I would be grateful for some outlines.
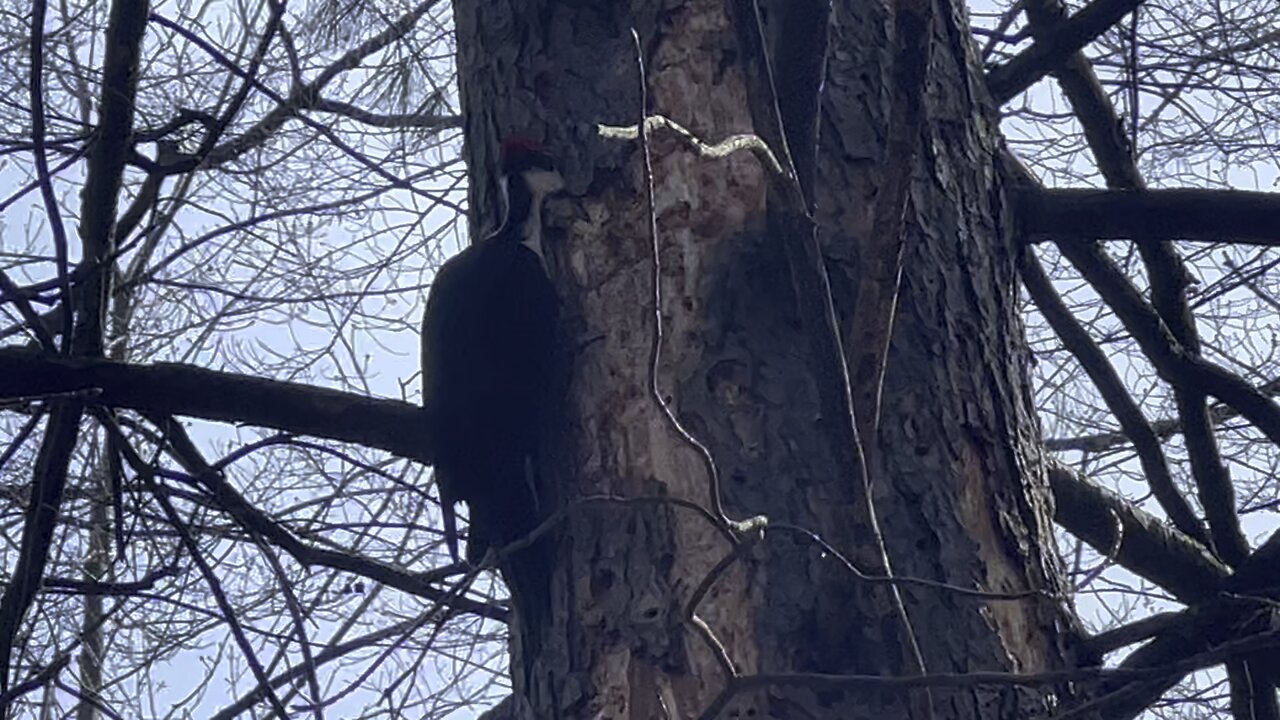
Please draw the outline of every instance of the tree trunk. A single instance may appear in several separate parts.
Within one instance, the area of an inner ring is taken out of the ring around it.
[[[668,132],[651,135],[663,330],[657,386],[682,427],[713,456],[725,511],[733,519],[765,515],[770,523],[757,543],[748,532],[734,559],[687,616],[686,609],[710,571],[735,550],[707,516],[674,501],[693,503],[715,514],[714,487],[702,455],[666,416],[649,383],[655,337],[652,240],[645,200],[645,164],[639,143],[602,137],[597,125],[636,125],[641,102],[631,27],[640,34],[650,113],[667,117],[709,144],[755,130],[763,102],[748,73],[759,60],[741,46],[728,1],[636,3],[454,1],[474,227],[492,225],[497,140],[508,133],[543,138],[564,166],[569,196],[551,205],[548,221],[562,238],[549,252],[565,311],[572,370],[561,424],[549,437],[544,507],[569,508],[553,537],[552,611],[545,624],[513,632],[513,677],[523,716],[542,718],[697,718],[729,684],[724,657],[738,674],[809,673],[907,676],[918,673],[902,619],[884,611],[884,587],[861,580],[802,531],[815,533],[849,559],[868,556],[867,538],[858,532],[859,482],[838,470],[819,409],[819,393],[782,243],[789,240],[767,230],[771,199],[765,169],[749,152],[712,160]],[[895,573],[991,592],[1045,591],[1019,600],[979,600],[944,589],[903,587],[906,609],[928,673],[1031,672],[1076,666],[1076,629],[1070,609],[1055,600],[1060,582],[1017,301],[1016,260],[996,158],[1001,143],[961,7],[944,1],[935,10],[924,117],[908,207],[904,269],[876,442],[865,436],[879,522]],[[835,0],[832,10],[813,193],[840,323],[850,326],[860,277],[859,242],[867,236],[886,153],[893,39],[883,4]],[[902,692],[821,690],[786,678],[736,695],[720,717],[841,718],[909,717]],[[1064,687],[1020,688],[1005,686],[934,689],[931,700],[938,718],[1029,718],[1067,701]],[[779,3],[767,29],[776,50],[789,30]],[[797,105],[783,92],[784,116],[795,117]],[[581,501],[605,495],[633,502]]]

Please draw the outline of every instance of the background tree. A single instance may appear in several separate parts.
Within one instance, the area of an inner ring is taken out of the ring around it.
[[[514,633],[516,709],[542,717],[1062,717],[1131,717],[1143,711],[1276,718],[1273,543],[1263,513],[1275,511],[1271,253],[1277,234],[1271,195],[1212,191],[1272,163],[1270,9],[1098,2],[1073,14],[1046,1],[979,18],[976,44],[959,4],[708,2],[581,7],[573,3],[459,3],[163,4],[116,0],[109,7],[12,3],[7,7],[5,156],[15,191],[5,200],[3,412],[7,582],[0,604],[0,699],[12,714],[75,708],[81,717],[255,712],[435,716],[494,698],[488,684],[503,668],[494,643],[509,612],[472,568],[446,566],[424,466],[433,454],[414,396],[414,329],[430,267],[464,235],[455,229],[463,184],[456,127],[465,134],[474,230],[492,221],[496,139],[511,131],[542,136],[564,164],[570,192],[548,214],[561,242],[552,254],[574,354],[564,415],[548,437],[544,495],[558,512],[543,529],[559,549],[549,622]],[[1063,129],[1056,90],[1023,93],[1052,71],[1076,123]],[[1114,193],[1043,189],[1102,177]],[[1049,514],[1063,527],[1069,565],[1060,567]],[[1097,669],[1108,652],[1132,649],[1116,672]],[[1024,336],[1020,275],[1036,308]],[[1110,613],[1089,635],[1077,619]],[[460,93],[452,91],[454,21]],[[1001,136],[995,110],[1012,101]]]
[[[431,267],[460,242],[455,223],[463,175],[457,152],[458,116],[448,100],[452,63],[437,58],[448,31],[445,2],[392,5],[168,3],[54,4],[15,2],[6,7],[6,158],[12,192],[5,197],[5,335],[10,346],[49,339],[45,352],[126,363],[180,362],[223,371],[231,387],[196,378],[165,387],[144,380],[144,395],[188,405],[198,396],[371,435],[382,425],[323,394],[301,393],[304,407],[236,383],[256,376],[401,399],[416,391],[412,344]],[[174,420],[175,407],[89,419],[57,442],[48,425],[57,403],[6,405],[6,586],[5,693],[17,715],[77,707],[80,716],[240,715],[263,702],[262,677],[276,679],[278,701],[289,705],[348,698],[328,710],[344,717],[366,704],[385,713],[435,714],[489,694],[493,650],[472,646],[498,630],[477,620],[503,612],[489,603],[471,602],[466,617],[445,622],[441,592],[407,573],[436,566],[434,524],[423,467],[354,444],[317,446],[286,434]],[[104,320],[97,351],[64,351],[61,310],[70,304]],[[52,496],[62,495],[59,515],[22,516],[40,458],[69,460],[66,470],[36,472]],[[404,592],[347,572],[317,572],[315,564],[393,572]],[[19,396],[39,400],[38,382],[55,375],[6,371]],[[85,288],[96,272],[111,281],[105,301],[76,289],[66,304],[60,287]],[[84,159],[109,141],[121,155],[110,168]],[[110,266],[87,260],[91,241],[113,246]],[[118,182],[97,197],[80,194],[94,177]],[[133,118],[111,118],[105,112],[116,97]],[[126,454],[104,427],[117,427],[135,452]],[[159,475],[138,474],[130,460],[157,465]],[[53,542],[18,541],[21,528]],[[36,330],[22,320],[28,310],[43,316]],[[428,646],[441,652],[413,659],[414,649]],[[105,211],[89,229],[89,209]]]

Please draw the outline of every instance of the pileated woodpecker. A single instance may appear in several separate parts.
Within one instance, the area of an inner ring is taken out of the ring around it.
[[[464,500],[470,508],[470,527],[467,558],[477,563],[489,547],[499,547],[526,535],[540,520],[533,476],[544,402],[551,383],[559,303],[549,276],[542,246],[541,201],[565,185],[550,156],[538,143],[522,138],[508,138],[501,146],[501,181],[504,215],[500,228],[447,261],[436,274],[427,301],[422,327],[424,402],[433,419],[436,484],[441,495],[446,543],[456,562],[459,553],[454,503]]]

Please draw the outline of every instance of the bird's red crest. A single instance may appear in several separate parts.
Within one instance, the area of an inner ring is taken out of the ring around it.
[[[555,164],[549,152],[543,144],[526,136],[509,136],[501,142],[501,154],[500,163],[503,174],[507,175],[535,169],[540,170],[553,170]]]
[[[501,140],[501,159],[504,164],[511,162],[523,156],[547,154],[547,150],[540,142],[525,136],[513,135]]]

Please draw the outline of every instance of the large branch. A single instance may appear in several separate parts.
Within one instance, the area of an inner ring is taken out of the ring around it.
[[[1097,0],[1062,23],[1051,35],[1037,39],[1033,45],[1004,64],[992,69],[987,76],[988,87],[997,104],[1002,104],[1029,87],[1047,74],[1054,71],[1072,56],[1101,35],[1141,4],[1143,0]]]
[[[1050,467],[1048,476],[1055,500],[1055,521],[1069,532],[1132,572],[1151,581],[1186,603],[1206,600],[1214,595],[1230,575],[1230,569],[1211,556],[1205,548],[1119,496],[1089,482],[1064,465],[1055,462]]]
[[[1139,345],[1162,379],[1177,387],[1192,388],[1214,396],[1237,409],[1244,417],[1275,443],[1280,444],[1280,405],[1237,375],[1188,351],[1176,339],[1167,326],[1097,242],[1081,243],[1059,243],[1059,250],[1076,268],[1115,313]]]
[[[25,398],[74,393],[89,394],[89,399],[110,406],[148,412],[262,426],[299,434],[355,443],[427,463],[433,458],[425,412],[416,405],[294,383],[204,369],[180,364],[133,365],[98,359],[66,358],[20,348],[0,348],[0,398]]]
[[[1128,669],[1171,667],[1193,655],[1222,648],[1224,644],[1276,629],[1268,608],[1280,589],[1280,533],[1275,534],[1246,560],[1235,574],[1202,549],[1119,497],[1091,483],[1060,463],[1053,463],[1048,474],[1057,500],[1055,521],[1102,552],[1112,554],[1121,565],[1161,585],[1192,607],[1148,620],[1139,621],[1091,639],[1094,650],[1105,653],[1149,637],[1149,641],[1127,657],[1121,667]],[[1121,677],[1104,689],[1107,717],[1130,718],[1138,714],[1186,674],[1180,670],[1159,678],[1131,682]],[[1247,657],[1253,682],[1274,685],[1280,652],[1272,648]]]
[[[1249,245],[1280,246],[1280,194],[1229,190],[1189,189],[1145,190],[1042,189],[1022,188],[1016,194],[1018,216],[1028,239],[1033,242],[1056,240],[1168,238],[1207,242],[1229,242]]]
[[[1186,295],[1191,276],[1172,241],[1181,236],[1181,224],[1193,219],[1206,220],[1211,233],[1220,233],[1221,218],[1250,218],[1249,207],[1232,214],[1211,201],[1198,207],[1186,197],[1178,197],[1178,204],[1147,213],[1150,234],[1139,234],[1138,252],[1146,269],[1152,308],[1187,355],[1201,358],[1201,342]],[[1235,510],[1235,489],[1215,435],[1204,391],[1194,383],[1174,383],[1174,396],[1183,428],[1184,444],[1215,552],[1232,567],[1239,564],[1250,550]],[[1083,53],[1075,53],[1055,75],[1069,101],[1109,189],[1136,192],[1148,190],[1135,159],[1135,152],[1106,91]],[[1060,0],[1029,0],[1025,6],[1033,35],[1039,40],[1061,31],[1067,6]],[[1117,313],[1127,326],[1135,318],[1116,307]],[[1083,256],[1075,246],[1063,253],[1078,260]],[[1239,677],[1232,674],[1231,688],[1243,687]]]
[[[1173,388],[1179,416],[1183,425],[1184,442],[1200,501],[1216,553],[1233,567],[1248,554],[1248,544],[1241,530],[1235,504],[1235,491],[1215,435],[1204,392],[1195,385],[1175,384]],[[1083,52],[1077,52],[1055,73],[1059,84],[1083,129],[1085,137],[1109,189],[1141,192],[1147,189],[1129,139],[1109,97]],[[1201,345],[1186,290],[1192,278],[1172,241],[1179,236],[1179,225],[1151,228],[1154,234],[1141,236],[1138,248],[1148,279],[1151,305],[1186,353],[1199,358]],[[1026,0],[1025,9],[1035,38],[1040,39],[1060,31],[1067,9],[1063,0]],[[1199,220],[1211,217],[1210,233],[1223,216],[1237,217],[1210,202],[1207,212],[1192,213]],[[1173,208],[1160,208],[1166,222],[1178,215]],[[1191,206],[1185,200],[1174,207],[1179,211]],[[1233,688],[1240,685],[1237,678],[1232,679]]]
[[[1020,274],[1031,298],[1065,346],[1083,367],[1128,438],[1132,441],[1148,483],[1157,500],[1176,528],[1194,540],[1207,544],[1207,538],[1193,510],[1179,491],[1168,466],[1158,437],[1105,354],[1073,316],[1045,273],[1033,249],[1026,248],[1020,261]]]
[[[1068,437],[1048,438],[1044,440],[1044,446],[1050,451],[1061,452],[1076,450],[1094,453],[1102,453],[1130,443],[1131,439],[1126,431],[1101,432]],[[1174,417],[1152,421],[1151,426],[1158,439],[1162,441],[1182,432],[1183,428],[1180,418]],[[1218,403],[1209,408],[1210,419],[1215,426],[1219,426],[1228,421],[1240,416],[1239,411],[1229,405]],[[1280,393],[1280,379],[1274,379],[1257,388],[1266,396],[1273,397]]]
[[[1226,580],[1222,588],[1227,591],[1213,597],[1210,601],[1184,610],[1162,621],[1162,628],[1151,641],[1131,653],[1120,665],[1123,670],[1172,666],[1189,656],[1276,631],[1278,626],[1272,608],[1279,589],[1275,580],[1280,569],[1280,533],[1276,533],[1243,563],[1237,573]],[[1227,665],[1233,673],[1244,672],[1244,678],[1257,696],[1251,704],[1254,718],[1261,720],[1275,717],[1276,706],[1273,688],[1280,677],[1280,650],[1273,648],[1246,655]],[[1166,678],[1134,683],[1112,682],[1103,686],[1103,693],[1111,692],[1119,701],[1111,705],[1107,717],[1135,718],[1183,677],[1185,673],[1170,673]]]

